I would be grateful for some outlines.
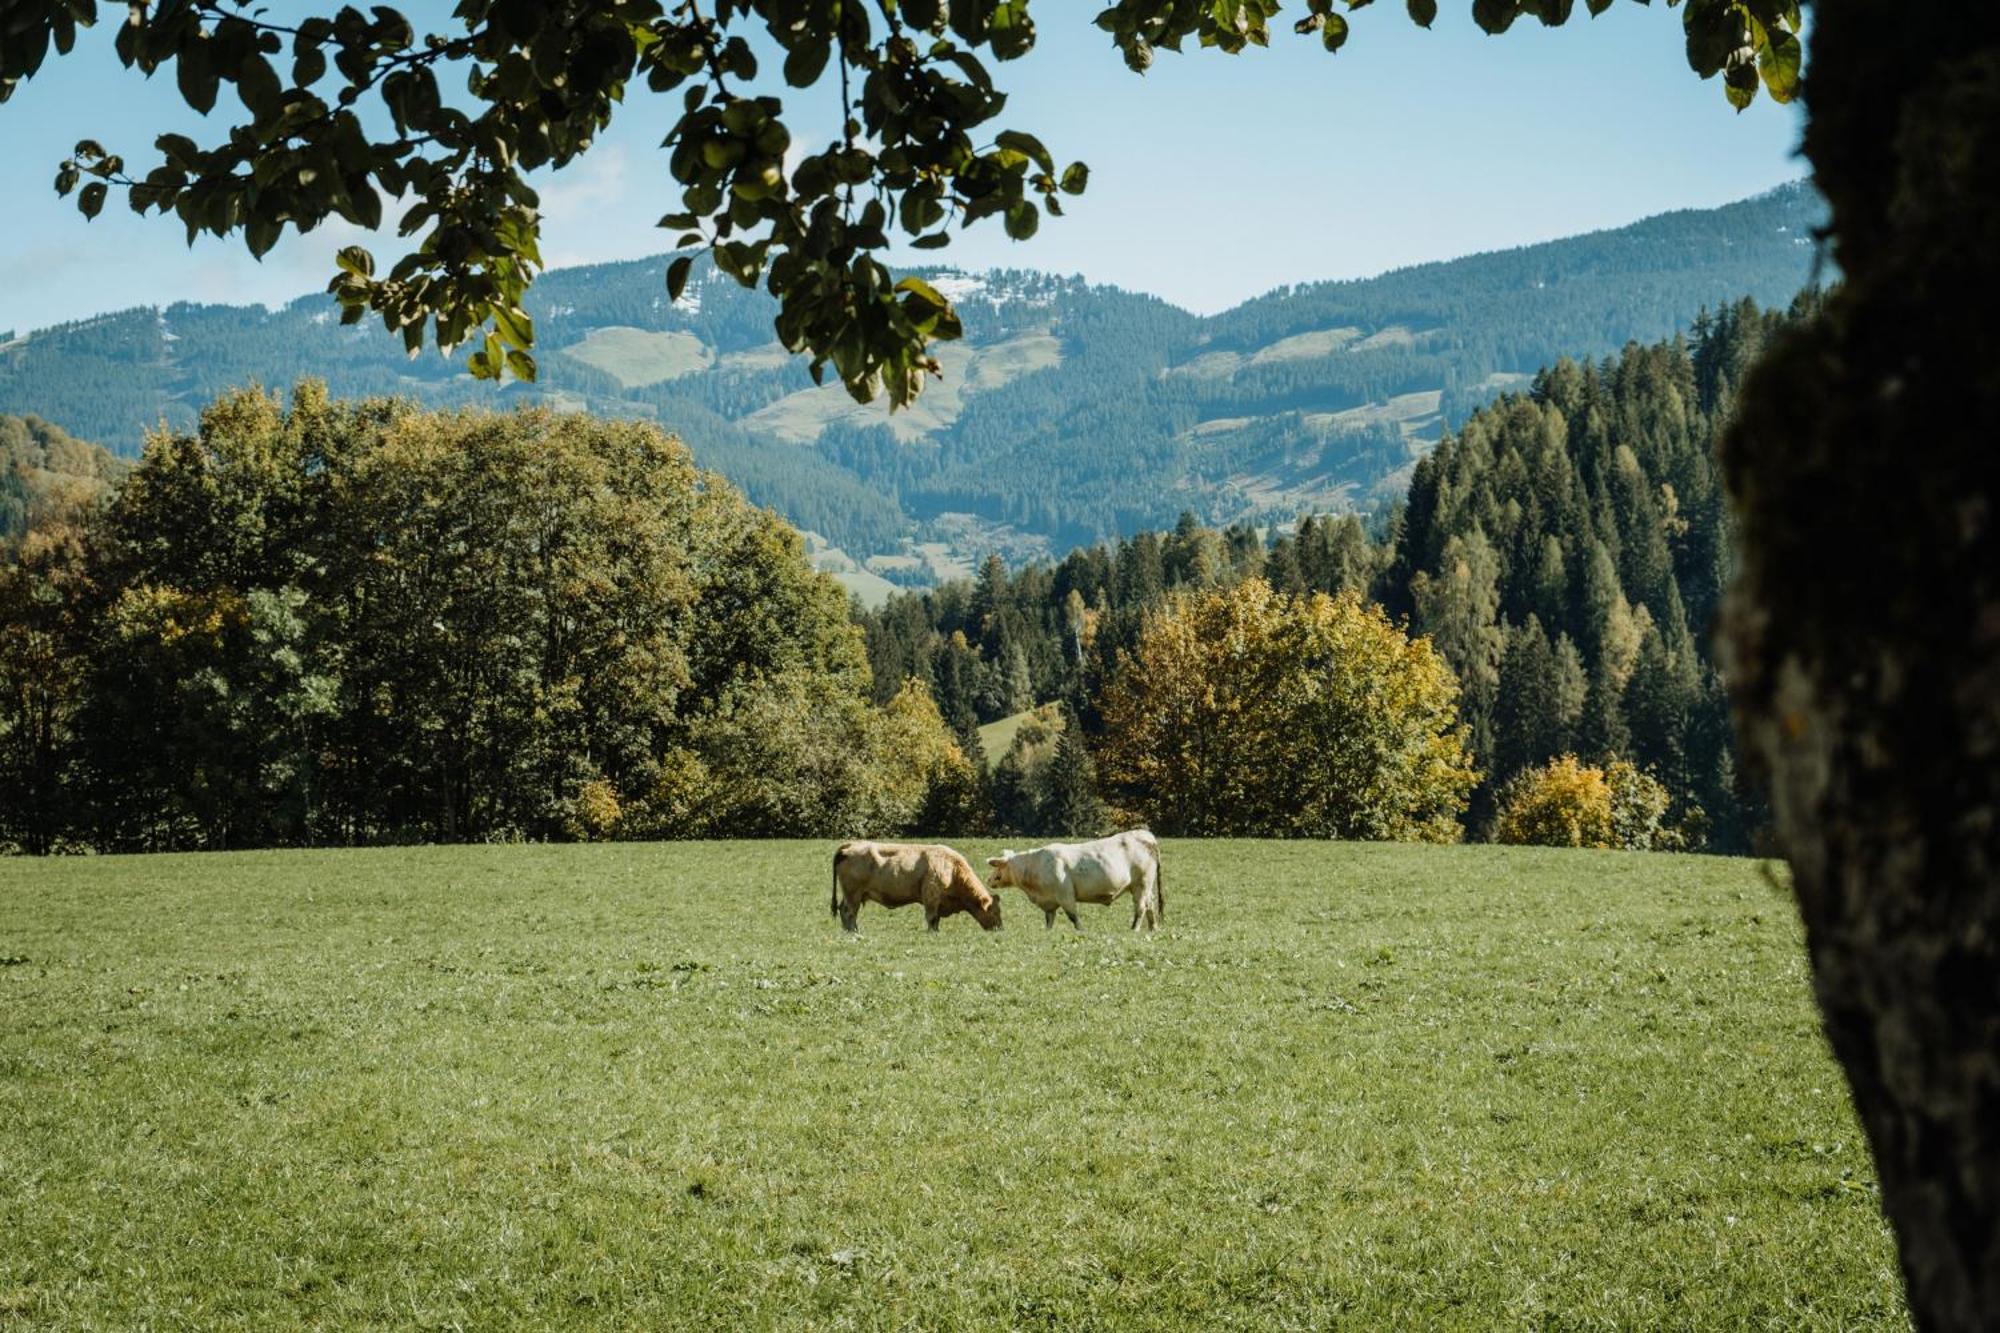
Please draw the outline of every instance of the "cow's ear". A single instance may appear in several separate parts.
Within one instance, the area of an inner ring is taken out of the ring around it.
[[[990,857],[986,859],[986,863],[989,867],[998,868],[1005,865],[1007,858],[1005,855],[996,857]]]

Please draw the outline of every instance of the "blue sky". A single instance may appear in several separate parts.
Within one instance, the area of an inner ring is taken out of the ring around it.
[[[1216,311],[1285,283],[1369,275],[1389,268],[1622,224],[1672,208],[1718,205],[1800,177],[1798,112],[1762,100],[1740,116],[1683,62],[1678,10],[1620,3],[1601,18],[1550,31],[1526,20],[1500,38],[1479,33],[1462,4],[1447,4],[1433,31],[1416,30],[1391,3],[1358,12],[1347,49],[1328,57],[1314,40],[1274,34],[1272,48],[1231,58],[1208,50],[1161,56],[1143,79],[1126,71],[1083,0],[1045,0],[1036,9],[1041,39],[1035,53],[996,71],[1012,98],[1004,123],[1039,134],[1060,159],[1090,162],[1091,190],[1026,244],[1007,241],[995,222],[981,225],[926,262],[1042,268],[1154,293],[1199,312]],[[90,224],[50,188],[55,166],[85,134],[147,167],[154,135],[175,128],[202,137],[202,120],[177,102],[170,76],[148,81],[116,64],[103,26],[66,59],[53,59],[0,110],[0,329],[24,330],[121,307],[177,301],[278,303],[324,286],[335,248],[359,240],[392,255],[393,235],[374,240],[341,223],[286,239],[260,264],[237,244],[202,238],[190,250],[175,220],[135,217],[116,199]],[[679,102],[638,91],[587,158],[538,182],[544,193],[544,254],[553,266],[641,256],[666,248],[654,220],[677,205],[658,145]],[[802,141],[830,136],[832,118],[802,106],[793,128]]]

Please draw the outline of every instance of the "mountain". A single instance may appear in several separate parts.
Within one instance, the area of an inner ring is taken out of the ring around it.
[[[837,385],[821,388],[772,339],[772,299],[700,266],[679,303],[666,300],[662,258],[551,271],[532,292],[542,378],[500,389],[470,380],[459,357],[404,357],[400,343],[372,324],[343,328],[323,294],[276,309],[192,304],[133,309],[38,331],[0,344],[0,412],[32,413],[129,454],[160,420],[182,427],[220,390],[253,381],[275,387],[316,375],[340,395],[403,394],[438,405],[540,401],[607,414],[651,416],[684,436],[701,460],[892,582],[929,582],[985,549],[1022,557],[1168,522],[1184,508],[1213,523],[1354,507],[1399,490],[1442,427],[1561,356],[1597,357],[1686,328],[1700,310],[1743,298],[1782,305],[1810,280],[1824,205],[1806,185],[1795,185],[1719,209],[1669,213],[1616,230],[1395,271],[1371,279],[1287,287],[1206,319],[1152,297],[1035,272],[920,270],[959,304],[967,337],[938,351],[946,372],[907,413],[854,404]],[[859,561],[829,548],[822,558],[862,578]]]

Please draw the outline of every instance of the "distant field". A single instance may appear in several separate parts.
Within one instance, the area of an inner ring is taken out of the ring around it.
[[[918,912],[864,909],[859,937],[842,936],[828,915],[829,843],[611,845],[0,862],[0,1327],[552,1327],[1903,1328],[1906,1323],[1867,1156],[1811,1008],[1793,908],[1752,862],[1515,850],[1220,842],[1166,845],[1167,929],[1134,939],[1124,909],[1087,910],[1084,932],[1046,931],[1017,898],[996,936],[959,917],[928,937]]]
[[[827,426],[840,421],[859,427],[886,426],[902,441],[909,442],[949,428],[961,414],[965,396],[996,389],[1025,374],[1061,364],[1061,342],[1047,333],[1023,333],[991,344],[943,343],[932,349],[942,368],[942,378],[930,382],[921,399],[892,415],[885,401],[858,405],[838,383],[800,390],[759,408],[745,418],[746,424],[786,441],[803,444],[816,441]]]
[[[1038,712],[1046,709],[1043,720],[1058,734],[1063,730],[1064,722],[1061,709],[1045,704],[1040,709],[1023,711],[978,727],[980,745],[990,766],[998,764],[1012,746],[1015,737],[1023,725]]]
[[[899,590],[898,586],[857,561],[845,551],[828,543],[822,535],[808,531],[803,534],[807,542],[809,559],[815,568],[828,574],[870,609],[877,609]]]
[[[621,326],[594,329],[585,339],[564,350],[567,355],[607,373],[632,389],[708,369],[715,359],[713,353],[698,337],[682,332],[656,332]]]

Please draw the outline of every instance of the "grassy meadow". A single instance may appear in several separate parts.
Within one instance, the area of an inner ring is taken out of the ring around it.
[[[1863,1140],[1814,1020],[1794,909],[1754,862],[1496,848],[1168,842],[1166,930],[1135,939],[1123,904],[1052,932],[1013,894],[1002,933],[868,906],[854,938],[829,917],[829,843],[481,847],[0,862],[0,1328],[1183,1327],[1903,1328],[1907,1322]]]

